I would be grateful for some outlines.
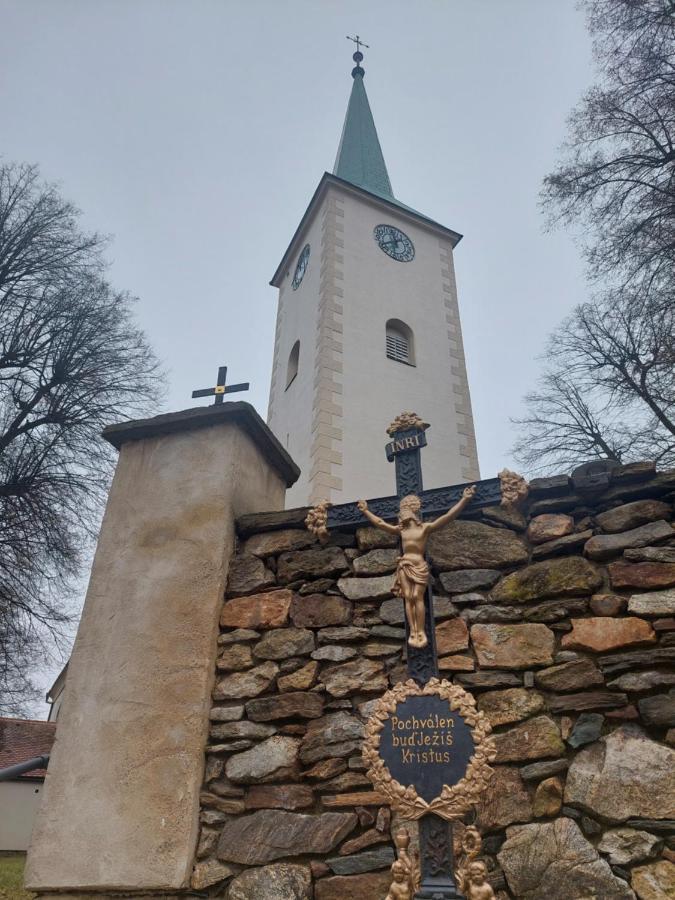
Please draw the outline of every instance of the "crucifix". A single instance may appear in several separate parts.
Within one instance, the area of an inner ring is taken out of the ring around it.
[[[307,518],[307,526],[326,542],[330,531],[342,527],[370,523],[376,527],[400,535],[402,555],[399,559],[393,592],[404,599],[408,673],[414,681],[423,686],[438,675],[433,606],[429,566],[425,556],[428,534],[453,520],[466,508],[475,509],[488,506],[514,504],[524,497],[527,488],[523,478],[505,470],[500,477],[469,484],[424,491],[422,482],[421,449],[427,444],[426,431],[429,426],[413,413],[401,413],[387,429],[392,440],[386,446],[387,460],[395,462],[397,496],[334,506],[325,502],[312,509]],[[427,813],[419,819],[421,882],[415,893],[415,900],[463,900],[464,895],[458,887],[454,873],[455,866],[451,823],[435,813]],[[422,521],[431,514],[438,514],[434,521]],[[478,896],[469,885],[468,897]]]
[[[194,390],[192,393],[192,398],[199,398],[209,396],[215,396],[214,405],[222,404],[224,401],[224,394],[245,391],[249,389],[249,383],[240,383],[226,386],[227,366],[221,366],[218,370],[217,384],[214,388]]]

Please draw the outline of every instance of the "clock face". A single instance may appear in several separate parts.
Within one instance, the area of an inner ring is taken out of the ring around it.
[[[310,245],[306,244],[301,253],[298,259],[292,282],[292,289],[297,290],[301,283],[308,266],[310,253]]]
[[[408,236],[396,227],[384,224],[376,226],[373,233],[375,239],[382,250],[393,259],[403,262],[408,262],[413,260],[415,255],[414,245]]]

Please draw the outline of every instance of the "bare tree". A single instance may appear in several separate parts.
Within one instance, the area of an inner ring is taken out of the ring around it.
[[[31,691],[29,669],[45,629],[56,633],[67,622],[69,587],[98,524],[99,513],[114,462],[113,454],[99,436],[104,425],[146,410],[151,397],[156,396],[156,361],[141,331],[133,324],[130,295],[114,290],[105,279],[104,241],[100,236],[83,234],[77,227],[78,211],[52,186],[42,183],[36,168],[24,165],[0,166],[0,639],[0,707],[15,709]]]
[[[629,287],[632,292],[674,291],[675,275],[675,5],[664,0],[585,0],[600,76],[599,83],[590,89],[570,117],[569,134],[562,163],[545,179],[543,201],[551,221],[582,226],[582,240],[592,279]]]
[[[648,299],[625,295],[617,301],[610,297],[580,307],[555,330],[548,343],[545,368],[538,390],[526,396],[528,415],[516,421],[522,433],[514,448],[515,457],[532,473],[566,469],[591,458],[608,458],[624,461],[651,458],[663,464],[675,464],[675,303],[666,303],[659,309]]]
[[[572,114],[562,163],[544,182],[543,202],[550,222],[579,226],[594,302],[581,305],[550,337],[539,388],[525,398],[529,412],[516,423],[521,433],[514,450],[517,459],[532,473],[567,468],[598,456],[627,461],[648,457],[664,463],[675,463],[675,3],[668,0],[583,0],[594,41],[594,55],[600,71],[599,83],[588,91]]]

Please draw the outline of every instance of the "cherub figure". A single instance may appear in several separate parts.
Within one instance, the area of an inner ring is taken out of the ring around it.
[[[473,826],[469,826],[465,830],[462,840],[463,859],[457,870],[457,881],[459,889],[466,895],[467,900],[495,900],[495,895],[493,889],[487,880],[487,866],[483,861],[476,858],[481,851],[482,839],[477,829]]]
[[[400,860],[396,860],[391,867],[391,871],[393,880],[385,900],[412,900],[413,897],[408,873],[405,864]]]
[[[398,857],[391,866],[391,871],[393,880],[385,900],[412,900],[413,896],[419,885],[419,866],[418,859],[413,860],[408,851],[410,843],[410,835],[406,829],[400,828],[393,837]]]
[[[494,892],[487,880],[487,866],[482,860],[475,860],[470,863],[468,867],[467,879],[468,883],[464,889],[466,892],[467,900],[495,900]]]
[[[450,510],[432,522],[423,522],[420,517],[421,499],[415,495],[408,495],[401,500],[397,525],[391,525],[369,511],[366,500],[358,501],[358,508],[374,526],[387,532],[401,535],[402,555],[398,558],[393,593],[403,598],[409,629],[408,643],[413,647],[422,648],[428,644],[428,638],[425,631],[425,615],[424,598],[430,575],[429,567],[424,556],[429,535],[447,524],[458,516],[474,496],[477,487],[473,485],[464,489],[462,497]]]

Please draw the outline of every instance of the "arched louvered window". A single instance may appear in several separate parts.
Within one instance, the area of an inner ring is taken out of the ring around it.
[[[395,361],[411,365],[415,365],[414,356],[414,344],[412,331],[406,324],[399,320],[395,319],[391,319],[386,324],[386,353],[387,357]]]
[[[299,363],[300,342],[298,339],[293,346],[288,361],[286,383],[286,389],[288,389],[297,376]]]

